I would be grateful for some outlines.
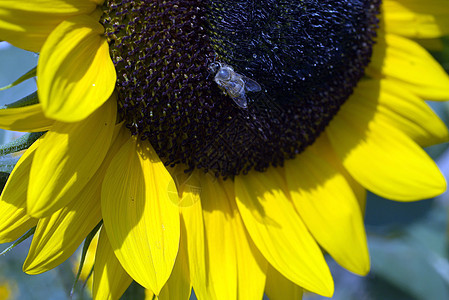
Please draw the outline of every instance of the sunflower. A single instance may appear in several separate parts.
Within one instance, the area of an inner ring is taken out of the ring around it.
[[[449,77],[424,47],[426,39],[434,44],[449,31],[449,8],[444,0],[290,1],[242,1],[18,0],[0,1],[0,39],[38,54],[37,76],[37,93],[0,111],[2,129],[42,133],[23,155],[8,178],[0,200],[0,242],[14,241],[35,226],[33,238],[23,269],[27,274],[39,274],[55,267],[67,259],[93,230],[101,227],[93,273],[93,294],[95,299],[118,299],[133,280],[161,298],[188,299],[193,289],[199,299],[261,299],[264,293],[271,299],[300,299],[303,290],[331,297],[335,286],[322,252],[330,254],[344,269],[365,276],[370,265],[363,219],[366,190],[396,201],[413,201],[440,195],[447,186],[437,166],[420,147],[448,141],[448,130],[423,100],[449,100]]]

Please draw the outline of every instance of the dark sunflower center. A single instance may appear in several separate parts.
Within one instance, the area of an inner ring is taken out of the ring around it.
[[[252,0],[246,1],[206,0],[176,1],[148,0],[110,0],[105,2],[102,23],[105,27],[118,77],[116,88],[119,98],[120,115],[132,132],[149,141],[166,165],[186,164],[189,169],[197,168],[225,177],[248,172],[251,168],[262,172],[271,165],[277,166],[302,151],[316,139],[352,92],[370,59],[377,22],[380,0],[312,0],[268,1]]]

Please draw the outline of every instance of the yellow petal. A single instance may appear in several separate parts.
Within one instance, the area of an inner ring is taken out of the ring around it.
[[[181,206],[181,231],[183,236],[187,241],[187,247],[190,271],[190,278],[196,294],[202,295],[206,295],[212,300],[214,295],[215,295],[213,282],[209,282],[208,275],[208,266],[206,260],[205,238],[201,202],[199,201],[194,201],[188,206]],[[192,192],[188,190],[182,193],[194,193],[193,197],[197,196],[196,192]],[[184,197],[181,193],[180,197]]]
[[[406,38],[391,34],[380,35],[378,42],[374,48],[371,64],[367,67],[366,71],[367,75],[376,78],[386,78],[397,85],[401,85],[415,94],[427,100],[449,100],[449,77],[439,63],[423,48],[416,42]]]
[[[104,162],[97,172],[75,199],[69,203],[65,207],[48,217],[40,219],[32,240],[29,252],[23,267],[24,272],[31,274],[38,274],[54,268],[71,256],[88,234],[101,220],[100,198],[101,194],[101,185],[106,169],[113,155],[107,155],[111,158],[105,158]]]
[[[72,16],[90,13],[95,10],[96,6],[103,2],[97,0],[93,1],[85,0],[37,0],[29,1],[7,0],[2,0],[0,3],[0,39],[4,40],[20,48],[35,52],[39,52],[46,39],[52,30],[60,23],[64,20]]]
[[[190,262],[191,268],[205,267],[205,270],[192,272],[192,281],[195,292],[199,299],[261,299],[263,295],[267,263],[254,245],[245,229],[234,200],[234,188],[231,180],[223,181],[202,173],[198,174],[200,185],[193,190],[200,190],[203,216],[198,218],[203,221],[204,231],[191,231],[195,227],[187,228],[188,241],[197,247],[189,247]],[[198,235],[204,232],[205,236],[200,238],[204,243],[199,245],[194,240],[199,240]],[[189,214],[189,208],[183,208],[183,216]],[[186,224],[192,225],[192,221]]]
[[[0,128],[13,131],[33,132],[48,131],[54,123],[54,120],[46,118],[42,110],[41,104],[36,104],[28,106],[16,108],[0,109]]]
[[[444,45],[442,39],[438,38],[433,38],[435,39],[413,39],[416,41],[423,47],[429,51],[435,51],[439,52],[443,51],[444,47]]]
[[[37,224],[38,220],[33,218],[26,214],[26,196],[30,170],[33,159],[37,149],[41,144],[43,137],[39,138],[41,139],[36,140],[22,156],[19,160],[11,173],[0,197],[0,243],[4,243],[14,241],[24,234],[29,229]]]
[[[280,274],[277,270],[270,266],[269,265],[267,273],[267,280],[265,290],[266,294],[270,300],[283,300],[287,299],[292,300],[298,300],[302,299],[303,289],[297,285],[290,281]]]
[[[412,38],[434,38],[449,34],[449,6],[446,0],[431,0],[427,1],[415,0],[400,1],[394,0],[385,0],[383,3],[383,14],[382,16],[385,23],[385,28],[386,32],[392,33]]]
[[[367,80],[359,83],[352,99],[362,105],[369,106],[371,111],[376,111],[376,117],[381,119],[402,131],[421,146],[428,146],[448,141],[449,134],[446,126],[425,102],[408,90],[388,80],[375,81],[377,80]]]
[[[151,300],[155,299],[155,295],[151,290],[147,289],[145,289],[145,300]]]
[[[106,230],[114,252],[124,268],[138,283],[158,294],[170,275],[172,271],[178,250],[180,232],[179,207],[169,200],[168,187],[174,184],[169,173],[148,142],[142,142],[130,137],[113,159],[108,169],[103,183],[102,194],[102,211]]]
[[[178,253],[173,270],[167,282],[164,286],[159,295],[158,300],[183,300],[181,299],[189,300],[192,290],[192,286],[190,278],[189,261],[187,248],[186,233],[181,233],[180,240],[180,244]],[[146,299],[153,299],[151,294],[151,298],[147,297]]]
[[[93,270],[95,262],[95,255],[97,250],[99,237],[100,233],[99,229],[95,234],[90,240],[89,243],[86,239],[86,242],[88,242],[88,247],[86,253],[79,276],[79,280],[84,280],[84,285],[89,287],[89,292],[91,293],[92,284],[93,280],[91,275],[92,275]],[[82,253],[78,252],[76,255],[76,261],[81,262]],[[76,270],[79,271],[79,263],[77,267],[76,265]],[[86,244],[87,243],[83,243],[83,249]],[[75,271],[75,268],[72,267],[72,270]]]
[[[338,114],[331,122],[326,130],[332,145],[345,167],[354,178],[366,188],[379,195],[393,200],[410,201],[433,197],[445,191],[447,183],[436,165],[420,147],[396,127],[394,123],[377,111],[375,105],[370,105],[369,98],[359,97],[355,94],[351,99],[344,104]]]
[[[218,180],[208,175],[202,174],[203,189],[201,197],[203,205],[203,213],[207,245],[209,257],[209,276],[214,284],[218,299],[261,299],[263,294],[266,273],[267,263],[257,248],[254,244],[245,228],[235,202],[234,187],[233,182],[229,180],[225,181]],[[227,288],[230,298],[223,297],[226,293]]]
[[[107,237],[106,231],[102,228],[100,232],[100,236],[95,257],[93,281],[93,299],[98,300],[110,300],[119,299],[126,290],[133,280],[125,271],[116,257]]]
[[[40,219],[32,240],[28,255],[23,267],[24,271],[29,274],[38,274],[54,268],[63,262],[72,255],[81,243],[92,230],[102,219],[100,206],[101,190],[101,186],[107,169],[112,159],[123,144],[125,135],[127,137],[127,130],[118,124],[115,128],[114,137],[116,137],[120,130],[120,136],[114,141],[101,165],[95,174],[78,195],[75,199],[68,203],[67,206],[47,217]]]
[[[326,160],[319,156],[312,145],[294,159],[285,162],[285,174],[292,199],[299,214],[309,230],[322,247],[342,266],[352,272],[365,276],[369,270],[370,264],[366,236],[360,207],[354,194],[345,177],[329,164]]]
[[[112,99],[84,121],[76,123],[64,123],[56,122],[51,130],[46,135],[44,141],[37,151],[31,169],[27,203],[28,213],[33,216],[40,217],[46,216],[58,210],[74,199],[92,177],[100,166],[109,148],[112,139],[116,117],[116,100]]]
[[[233,235],[235,230],[233,225],[235,211],[231,208],[226,190],[231,192],[230,197],[233,197],[233,186],[225,187],[218,182],[205,182],[206,176],[202,179],[203,187],[201,193],[202,206],[205,237],[206,263],[205,263],[208,268],[208,279],[214,286],[215,297],[206,297],[200,293],[200,290],[195,283],[194,288],[200,298],[207,299],[237,299],[237,276],[236,237]],[[263,272],[261,276],[253,281],[260,286],[260,279],[262,279],[262,284],[265,280]],[[251,299],[260,299],[263,293],[263,287],[259,296]]]
[[[103,35],[104,28],[92,16],[80,15],[69,19],[61,23],[49,36],[42,49],[39,59],[37,70],[37,81],[39,98],[46,116],[53,119],[66,122],[75,122],[85,119],[103,104],[111,95],[115,87],[116,75],[115,69],[109,54],[109,47],[106,39]]]
[[[54,268],[63,262],[72,255],[89,233],[101,219],[101,214],[99,201],[94,199],[88,198],[85,203],[81,201],[72,201],[68,206],[48,217],[39,220],[31,244],[28,255],[23,266],[23,271],[28,274],[33,275],[45,272]],[[69,205],[76,202],[79,205]],[[87,202],[87,200],[93,201],[94,203]],[[85,220],[80,218],[85,216]]]
[[[173,179],[172,184],[174,186],[170,185],[168,190],[169,198],[173,203],[181,208],[185,207],[189,207],[197,202],[202,201],[200,197],[202,184],[201,184],[199,175],[195,172],[189,173],[184,172],[187,168],[185,165],[179,164],[173,168],[169,168],[169,171]]]
[[[235,177],[235,189],[237,205],[245,225],[252,239],[257,247],[272,266],[288,279],[308,290],[329,297],[333,294],[333,281],[321,251],[301,219],[296,212],[294,207],[285,191],[285,180],[276,169],[270,168],[265,173],[254,172]]]
[[[349,184],[351,189],[356,197],[363,216],[364,215],[366,204],[366,189],[352,177],[344,167],[340,159],[335,152],[327,136],[326,132],[323,132],[320,136],[314,143],[314,150],[323,158],[334,168],[341,174],[345,177],[346,182]]]

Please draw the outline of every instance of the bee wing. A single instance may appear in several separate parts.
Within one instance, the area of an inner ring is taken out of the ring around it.
[[[245,90],[251,92],[257,92],[261,91],[261,87],[256,81],[251,79],[247,77],[242,77],[243,80],[245,84]]]
[[[243,108],[247,108],[247,101],[246,96],[244,93],[235,97],[232,97],[233,101],[240,107]]]

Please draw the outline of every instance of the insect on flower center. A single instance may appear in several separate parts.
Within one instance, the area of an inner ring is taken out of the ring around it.
[[[118,77],[116,87],[119,100],[119,113],[132,133],[150,141],[155,150],[166,165],[184,164],[189,171],[197,168],[225,178],[253,170],[264,171],[270,166],[277,166],[301,152],[316,139],[352,92],[370,59],[377,26],[380,0],[347,0],[257,1],[193,0],[189,1],[107,0],[103,6],[104,13],[101,20],[105,28]]]

